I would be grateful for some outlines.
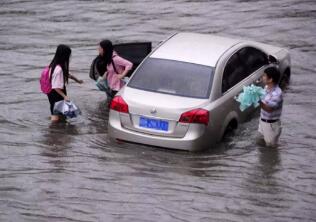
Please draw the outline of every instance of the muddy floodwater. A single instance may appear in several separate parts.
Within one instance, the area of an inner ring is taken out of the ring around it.
[[[0,222],[43,221],[87,222],[94,221],[133,221],[142,222],[170,221],[189,222],[194,221],[261,222],[316,221],[316,79],[316,1],[312,0],[212,0],[189,1],[185,0],[137,0],[133,1],[121,0],[100,1],[76,0],[0,0]],[[283,129],[278,149],[269,149],[256,145],[255,140],[258,122],[258,114],[240,126],[234,136],[228,138],[213,149],[199,153],[193,153],[164,149],[142,145],[116,142],[109,140],[107,132],[108,113],[105,94],[97,90],[88,75],[90,63],[97,53],[97,42],[106,37],[117,43],[151,41],[154,47],[173,33],[181,31],[216,34],[224,36],[245,38],[284,47],[290,50],[292,61],[292,75],[291,84],[284,94],[284,105],[282,119]],[[83,111],[80,117],[65,124],[50,125],[49,117],[49,104],[46,96],[40,92],[38,79],[42,68],[50,62],[58,43],[69,44],[72,49],[70,68],[73,73],[85,81],[83,85],[72,83],[68,86],[68,94]]]

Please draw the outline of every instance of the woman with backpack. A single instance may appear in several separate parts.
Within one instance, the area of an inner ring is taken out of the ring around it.
[[[90,77],[96,80],[98,79],[94,74],[102,76],[103,78],[107,80],[107,83],[110,89],[106,91],[110,99],[114,97],[117,92],[122,88],[125,83],[122,79],[126,76],[126,75],[132,68],[133,64],[129,61],[121,57],[114,51],[112,42],[109,40],[102,40],[99,44],[98,52],[99,50],[99,55],[93,62],[91,68],[93,76],[92,77],[90,71]]]
[[[71,50],[69,46],[61,44],[57,48],[54,57],[49,66],[49,73],[51,82],[51,86],[52,90],[47,94],[50,105],[51,117],[51,121],[55,122],[60,120],[61,116],[53,113],[54,106],[56,102],[63,100],[69,101],[69,97],[67,96],[66,85],[68,82],[68,78],[72,79],[78,83],[82,84],[84,82],[78,79],[74,76],[69,73],[69,61],[71,54]]]

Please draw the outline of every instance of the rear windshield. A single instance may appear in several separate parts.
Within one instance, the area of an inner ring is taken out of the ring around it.
[[[213,78],[213,67],[189,63],[170,60],[153,58],[147,58],[144,62],[137,70],[132,77],[128,84],[129,87],[135,88],[143,90],[162,93],[180,96],[190,97],[197,98],[208,98],[210,93],[210,89],[212,84]]]

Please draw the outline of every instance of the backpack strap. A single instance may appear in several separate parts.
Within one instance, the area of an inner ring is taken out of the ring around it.
[[[111,63],[116,74],[119,74],[117,71],[115,64],[113,60],[113,59],[116,55],[117,54],[113,54],[112,58]]]
[[[48,66],[49,71],[48,69],[49,74],[49,78],[51,84],[52,82],[52,77],[53,75],[52,70],[50,66]]]

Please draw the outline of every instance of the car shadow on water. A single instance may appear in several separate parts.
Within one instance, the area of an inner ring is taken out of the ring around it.
[[[235,138],[236,134],[231,134],[231,136],[225,138],[225,140],[208,149],[197,152],[194,152],[157,147],[117,140],[109,139],[108,145],[109,144],[113,152],[120,154],[125,156],[124,164],[128,164],[130,166],[134,166],[138,171],[140,175],[144,175],[148,174],[151,178],[153,174],[157,175],[162,178],[164,174],[174,173],[180,175],[188,175],[196,177],[211,177],[218,173],[219,168],[229,166],[227,159],[231,159],[235,156],[242,156],[242,155],[253,151],[253,146],[243,147],[245,146],[240,147],[236,146]]]

